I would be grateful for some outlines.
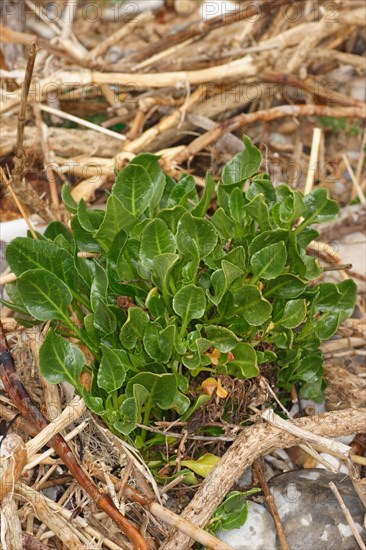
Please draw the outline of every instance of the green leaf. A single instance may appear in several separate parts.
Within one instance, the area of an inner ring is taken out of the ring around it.
[[[76,214],[77,210],[77,204],[73,197],[72,198],[71,189],[69,185],[65,183],[62,187],[61,196],[63,202],[66,208],[70,213],[75,214]]]
[[[222,260],[222,269],[217,270],[211,275],[211,280],[215,293],[213,297],[210,293],[208,289],[206,293],[210,300],[216,305],[220,304],[227,291],[231,288],[235,280],[244,275],[243,271],[235,265],[225,260]]]
[[[123,346],[128,350],[133,349],[135,346],[137,341],[142,341],[144,334],[147,323],[148,325],[149,319],[148,314],[138,307],[130,307],[128,310],[128,316],[127,320],[121,329],[120,334],[120,339]]]
[[[116,391],[122,386],[126,376],[126,366],[128,370],[129,364],[127,353],[119,349],[112,349],[101,343],[102,359],[98,371],[97,380],[98,386],[109,393]]]
[[[82,198],[78,204],[77,214],[77,218],[80,225],[85,232],[93,234],[100,226],[103,220],[104,216],[104,212],[100,210],[96,210],[88,209],[84,200]]]
[[[333,336],[337,332],[342,319],[341,312],[337,313],[332,313],[334,312],[330,311],[321,315],[319,319],[317,319],[315,326],[315,333],[317,337],[321,340],[327,340]]]
[[[236,155],[230,162],[225,165],[222,176],[222,181],[224,185],[230,185],[242,183],[255,174],[260,168],[262,158],[259,149],[253,145],[249,137],[245,136],[243,138],[245,150]]]
[[[115,183],[112,189],[112,193],[121,201],[125,209],[134,216],[139,217],[147,208],[154,192],[154,188],[152,180],[148,172],[143,166],[135,165],[133,163],[127,165],[118,175]]]
[[[149,202],[149,209],[151,215],[160,202],[164,191],[166,181],[166,177],[164,173],[159,164],[159,157],[150,153],[144,153],[138,155],[133,159],[132,164],[135,165],[143,166],[151,177],[153,188],[153,192],[151,198]]]
[[[52,221],[47,227],[45,231],[43,236],[52,241],[54,241],[57,237],[62,236],[70,243],[73,243],[74,241],[72,234],[68,228],[62,223],[58,221]]]
[[[349,279],[342,282],[337,285],[332,283],[322,283],[319,287],[319,292],[314,302],[319,311],[333,313],[343,311],[344,313],[344,319],[352,315],[355,306],[357,294],[357,285],[353,280]]]
[[[177,231],[178,223],[182,216],[186,213],[186,209],[180,205],[178,205],[172,208],[168,208],[161,210],[158,214],[158,218],[163,220],[169,228],[171,232],[175,235]]]
[[[140,373],[131,378],[126,388],[126,393],[127,397],[132,397],[133,393],[133,388],[136,383],[144,387],[149,393],[149,405],[152,406],[156,405],[163,410],[168,410],[173,406],[178,388],[177,385],[177,378],[175,374],[159,374],[144,372],[146,373]]]
[[[274,317],[273,321],[278,324],[286,328],[291,329],[298,327],[304,320],[306,316],[307,312],[306,304],[306,300],[302,299],[298,299],[296,300],[289,300],[285,305],[282,315],[278,318]]]
[[[115,237],[122,229],[130,228],[138,222],[138,218],[137,218],[124,208],[122,202],[118,199],[116,195],[111,194],[108,198],[106,206],[106,210],[104,218],[98,230],[94,235],[95,239],[107,250]]]
[[[295,232],[300,233],[303,227],[305,227],[311,223],[323,223],[334,219],[339,212],[339,204],[335,201],[328,198],[328,190],[323,188],[319,188],[306,195],[303,200],[307,210],[303,215],[304,221]]]
[[[195,257],[194,250],[198,251],[199,257],[204,258],[212,252],[217,242],[218,238],[216,231],[212,224],[208,220],[195,217],[187,211],[181,218],[178,224],[176,239],[179,252],[188,257]]]
[[[164,254],[173,254],[176,250],[176,242],[173,234],[163,220],[159,219],[155,219],[148,223],[141,234],[141,242],[140,255],[143,265],[149,269],[153,269],[154,265],[154,257]]]
[[[253,274],[256,280],[262,278],[267,280],[276,278],[281,274],[286,264],[287,257],[286,247],[284,241],[279,243],[275,243],[265,247],[254,254],[251,258],[251,263]]]
[[[149,396],[148,390],[143,386],[141,384],[135,383],[132,389],[132,396],[124,400],[120,408],[119,413],[121,420],[114,423],[114,428],[116,429],[124,435],[129,435],[136,427],[137,423],[141,422],[142,418],[141,412],[144,404],[147,400]]]
[[[156,323],[149,322],[146,327],[143,339],[144,349],[152,359],[165,363],[168,362],[172,354],[175,335],[175,327],[171,325],[163,329]]]
[[[214,455],[209,453],[202,455],[199,459],[195,460],[185,460],[181,461],[182,466],[184,466],[188,468],[201,477],[206,478],[217,465],[220,461],[220,457]]]
[[[263,195],[268,206],[272,208],[275,204],[277,202],[276,197],[276,193],[275,189],[273,185],[269,179],[265,179],[261,176],[257,176],[253,179],[252,183],[246,193],[246,198],[251,202],[257,195]]]
[[[80,387],[79,377],[85,364],[85,357],[79,348],[56,333],[53,329],[49,329],[45,339],[40,348],[39,354],[40,368],[42,374],[48,383],[55,384],[67,381],[77,388]]]
[[[244,207],[246,202],[242,190],[236,186],[231,192],[229,198],[229,207],[231,216],[234,221],[241,224],[244,221],[245,215]]]
[[[170,208],[174,207],[176,205],[180,205],[188,208],[189,200],[197,199],[196,183],[192,175],[184,175],[175,185],[172,190],[167,203],[167,207]]]
[[[154,272],[156,276],[154,280],[158,286],[162,289],[168,287],[168,280],[171,272],[173,268],[179,260],[179,256],[176,254],[168,254],[170,253],[157,256],[153,259]]]
[[[215,212],[211,219],[212,224],[214,225],[219,234],[224,240],[228,240],[234,237],[235,228],[235,224],[231,219],[225,212],[223,208],[218,208]]]
[[[281,229],[276,230],[262,231],[253,239],[249,246],[249,253],[251,256],[265,247],[274,244],[281,242],[281,241],[287,244],[290,234],[289,230]]]
[[[250,325],[258,326],[266,322],[270,318],[272,311],[272,305],[265,299],[264,299],[257,287],[253,285],[245,285],[234,292],[234,306],[236,314],[241,314]]]
[[[72,294],[66,285],[54,274],[41,269],[35,269],[27,271],[21,275],[17,282],[19,293],[23,302],[29,313],[37,319],[42,321],[58,319],[63,320],[68,317],[68,309],[72,301]]]
[[[174,297],[173,302],[173,308],[176,314],[180,316],[182,320],[182,326],[187,327],[188,323],[193,319],[199,319],[204,315],[206,306],[205,294],[203,289],[192,284],[189,284],[178,291]]]
[[[94,327],[100,331],[102,335],[107,335],[111,334],[115,332],[117,327],[117,322],[116,317],[113,312],[110,305],[109,307],[103,300],[99,300],[96,306],[93,319]]]
[[[230,330],[224,327],[212,325],[208,325],[204,327],[206,334],[207,338],[213,343],[214,347],[218,349],[224,353],[231,351],[237,344],[239,340],[235,334]]]
[[[12,240],[7,247],[6,255],[10,267],[15,274],[19,277],[25,272],[32,269],[37,269],[46,270],[54,274],[73,290],[77,290],[77,274],[74,263],[74,260],[71,254],[65,250],[58,247],[50,242],[19,237]]]
[[[204,191],[200,201],[195,208],[191,212],[193,216],[200,217],[204,217],[210,205],[215,189],[215,181],[213,177],[209,174],[206,175]]]
[[[269,281],[266,285],[265,291],[264,293],[265,297],[275,297],[287,299],[292,299],[296,298],[301,295],[304,291],[307,285],[308,284],[295,276],[290,274],[285,274]]]
[[[108,278],[106,270],[98,263],[96,261],[94,264],[95,268],[95,272],[94,277],[92,281],[90,293],[90,299],[92,310],[95,311],[100,301],[106,302],[108,294]]]
[[[232,353],[234,357],[227,365],[228,374],[236,377],[240,379],[244,379],[254,377],[258,375],[259,371],[256,351],[254,349],[250,344],[244,343],[240,343],[232,349]]]
[[[263,194],[259,194],[254,197],[249,204],[246,204],[243,208],[246,215],[249,220],[253,219],[257,221],[262,231],[270,229],[271,227],[269,211],[269,208],[265,201],[265,198]]]
[[[73,234],[78,246],[78,249],[86,252],[97,253],[103,252],[101,247],[94,238],[91,232],[86,231],[81,225],[77,216],[76,215],[71,218],[71,226]]]

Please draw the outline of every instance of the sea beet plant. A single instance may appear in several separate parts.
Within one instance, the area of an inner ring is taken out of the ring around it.
[[[88,209],[84,201],[74,202],[68,187],[64,186],[62,194],[65,205],[72,215],[70,229],[57,221],[51,223],[43,236],[14,239],[7,247],[7,259],[18,280],[6,288],[11,301],[5,303],[16,311],[21,322],[26,325],[51,322],[40,352],[40,368],[49,383],[70,382],[84,398],[90,409],[102,417],[112,430],[139,440],[140,446],[147,444],[146,432],[136,425],[179,416],[183,421],[207,401],[214,387],[225,398],[219,375],[240,379],[257,377],[263,365],[277,376],[277,386],[287,393],[297,383],[302,397],[320,399],[324,390],[321,343],[335,334],[341,322],[351,315],[355,304],[356,288],[353,281],[347,280],[339,284],[309,284],[322,273],[317,259],[307,254],[306,247],[318,234],[312,226],[335,218],[339,209],[337,203],[329,199],[325,189],[316,189],[306,197],[285,185],[273,186],[268,175],[258,173],[261,162],[260,151],[245,137],[245,149],[226,165],[218,185],[209,174],[200,199],[193,176],[185,175],[177,182],[163,172],[155,155],[139,154],[117,176],[104,210]],[[211,202],[216,191],[218,206],[211,215]],[[202,393],[191,393],[193,383]]]

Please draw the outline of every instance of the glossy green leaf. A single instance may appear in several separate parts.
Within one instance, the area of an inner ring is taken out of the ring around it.
[[[60,336],[51,328],[47,334],[40,348],[39,354],[40,370],[45,379],[50,383],[55,384],[63,382],[70,382],[76,389],[80,387],[79,377],[85,364],[85,358],[82,352],[76,345]]]
[[[235,313],[242,315],[247,322],[251,325],[258,326],[266,322],[270,318],[272,311],[272,305],[265,299],[264,299],[257,287],[253,285],[245,285],[234,292],[234,303]]]
[[[120,334],[120,339],[123,346],[128,350],[133,349],[135,346],[137,341],[142,341],[145,331],[146,325],[148,324],[149,320],[148,314],[139,307],[130,307],[128,310],[128,316],[127,320],[121,329]]]
[[[291,329],[298,327],[304,320],[306,316],[307,311],[306,304],[306,300],[300,299],[295,300],[289,300],[286,304],[283,311],[282,315],[278,318],[274,318],[274,322],[281,325],[286,328]]]
[[[182,216],[178,224],[176,239],[179,252],[189,257],[196,255],[192,251],[197,250],[200,258],[204,258],[212,252],[218,240],[218,236],[214,227],[208,220],[195,217],[188,212]]]
[[[65,183],[62,187],[61,196],[63,202],[66,208],[70,213],[75,214],[77,211],[77,204],[73,197],[72,198],[71,189],[69,185]]]
[[[90,298],[91,304],[93,311],[95,311],[100,301],[105,302],[107,301],[108,291],[108,276],[106,271],[99,263],[95,262],[94,264],[95,268],[94,276],[92,281],[90,293]]]
[[[225,212],[223,208],[218,208],[215,212],[211,219],[212,224],[214,225],[216,229],[219,234],[224,240],[228,240],[233,238],[235,234],[235,225],[233,221]]]
[[[173,234],[163,220],[159,219],[155,219],[148,223],[144,229],[141,236],[141,242],[140,255],[143,265],[149,269],[153,269],[154,265],[154,258],[163,254],[174,254],[176,250],[176,242]]]
[[[130,228],[138,222],[138,219],[127,210],[117,196],[112,194],[108,198],[106,206],[106,210],[104,218],[99,228],[94,236],[97,241],[108,250],[115,236],[123,229]]]
[[[269,281],[266,285],[264,293],[265,297],[278,297],[284,299],[292,299],[296,298],[301,295],[304,291],[307,285],[307,283],[303,281],[299,278],[293,275],[289,274],[284,274]]]
[[[154,193],[154,188],[152,180],[146,169],[142,166],[132,164],[128,164],[118,175],[115,183],[112,189],[112,193],[121,201],[125,209],[131,214],[136,217],[139,217],[147,208]]]
[[[317,297],[314,302],[319,310],[325,312],[338,312],[343,310],[346,317],[352,315],[355,306],[357,293],[357,286],[353,280],[349,279],[344,281],[343,281],[337,285],[332,283],[324,283],[319,286],[319,292]]]
[[[176,184],[172,190],[170,194],[169,198],[167,202],[167,207],[170,208],[174,207],[176,205],[180,205],[186,207],[188,207],[190,199],[195,201],[193,202],[197,202],[196,183],[192,175],[184,175]]]
[[[158,205],[161,200],[164,190],[166,182],[166,177],[163,171],[160,166],[159,162],[159,157],[150,153],[143,153],[138,155],[133,159],[132,164],[137,165],[144,167],[150,176],[152,181],[153,190],[151,198],[149,202],[149,210],[152,214],[154,210]]]
[[[162,330],[157,323],[149,322],[146,327],[143,339],[144,349],[152,359],[165,363],[168,362],[172,354],[175,335],[175,327],[171,325]]]
[[[178,205],[172,208],[167,208],[160,211],[158,215],[158,219],[162,219],[166,224],[172,233],[175,235],[177,231],[178,223],[182,216],[186,213],[186,209],[180,205]]]
[[[254,254],[251,258],[251,263],[253,274],[256,280],[260,278],[267,280],[276,278],[281,274],[286,264],[287,258],[286,245],[282,242],[278,243],[275,243],[265,247]]]
[[[37,319],[42,321],[58,319],[63,321],[69,314],[68,309],[72,299],[72,294],[66,285],[54,274],[41,269],[35,269],[27,271],[21,275],[17,282],[18,289],[23,303],[31,315]]]
[[[261,154],[257,147],[255,147],[247,136],[244,136],[243,139],[245,147],[245,150],[236,155],[230,162],[225,165],[222,176],[222,181],[224,185],[230,185],[244,182],[258,171],[260,167],[262,158],[261,159]]]
[[[232,349],[232,353],[235,358],[227,364],[228,374],[235,376],[240,379],[244,379],[254,377],[258,375],[259,371],[256,351],[254,349],[250,344],[244,343],[240,343]]]
[[[171,272],[173,268],[179,260],[179,256],[176,254],[163,254],[158,256],[155,256],[153,260],[154,272],[156,275],[157,279],[153,279],[157,282],[156,283],[160,288],[167,287],[167,282],[169,278]]]
[[[174,297],[173,302],[173,308],[176,314],[181,317],[183,326],[187,326],[190,320],[200,318],[204,315],[206,304],[205,294],[203,289],[192,284],[190,284],[181,288]]]
[[[215,189],[215,181],[213,177],[209,174],[206,175],[204,191],[200,200],[196,207],[191,212],[193,216],[200,217],[204,217],[210,205]]]
[[[126,370],[130,365],[127,354],[123,350],[110,348],[102,344],[101,347],[102,353],[102,357],[98,372],[97,379],[98,386],[109,393],[116,391],[122,386],[126,376]]]
[[[207,338],[213,343],[214,347],[225,353],[231,350],[238,344],[239,340],[235,334],[230,330],[224,327],[212,325],[208,325],[204,327],[206,334]]]
[[[7,247],[6,254],[9,265],[12,271],[19,277],[26,271],[33,269],[39,269],[48,271],[54,274],[73,290],[77,290],[77,274],[74,263],[74,260],[71,254],[65,250],[58,247],[50,242],[19,237],[12,240]]]
[[[268,205],[266,204],[264,195],[260,194],[255,196],[250,202],[243,207],[244,212],[249,219],[253,219],[257,221],[262,231],[267,230],[271,228],[269,209]]]
[[[313,189],[313,191],[305,196],[303,200],[307,210],[303,215],[306,223],[303,225],[307,225],[310,223],[323,223],[334,219],[339,212],[339,205],[336,201],[329,199],[328,190],[324,188]],[[299,228],[299,233],[303,224]]]
[[[274,187],[270,180],[266,179],[261,176],[256,176],[253,180],[250,186],[245,195],[248,200],[251,201],[258,195],[263,195],[268,206],[271,207],[276,203],[276,192]]]
[[[136,383],[146,388],[149,393],[149,397],[150,405],[153,406],[157,405],[160,408],[167,411],[174,403],[177,391],[177,377],[173,374],[168,373],[166,374],[159,374],[144,372],[145,373],[140,373],[131,378],[126,387],[126,394],[129,398],[133,396],[133,388]]]

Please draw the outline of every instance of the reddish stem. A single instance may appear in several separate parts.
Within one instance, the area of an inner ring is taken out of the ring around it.
[[[128,538],[136,550],[149,550],[149,544],[137,529],[118,511],[109,495],[100,492],[98,488],[94,482],[82,468],[76,459],[67,443],[61,435],[57,434],[49,443],[58,455],[63,461],[73,476],[81,486],[90,496],[96,503],[99,508],[108,515]],[[19,378],[11,355],[8,348],[2,324],[0,320],[0,377],[9,396],[24,417],[40,431],[48,425],[48,421],[32,401],[25,388]]]

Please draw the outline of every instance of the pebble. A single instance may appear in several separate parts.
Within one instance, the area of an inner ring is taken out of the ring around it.
[[[234,529],[226,531],[222,530],[216,533],[217,538],[231,546],[236,550],[276,550],[276,532],[273,520],[271,515],[264,506],[258,504],[252,501],[248,501],[248,516],[246,521],[243,526],[238,529]]]
[[[324,550],[333,549],[352,550],[357,548],[357,544],[336,498],[328,485],[332,480],[337,487],[354,520],[361,537],[365,538],[366,532],[363,527],[365,511],[363,505],[354,489],[351,479],[347,475],[314,468],[312,469],[290,471],[276,476],[270,480],[269,485],[285,530],[287,541],[291,550]]]

